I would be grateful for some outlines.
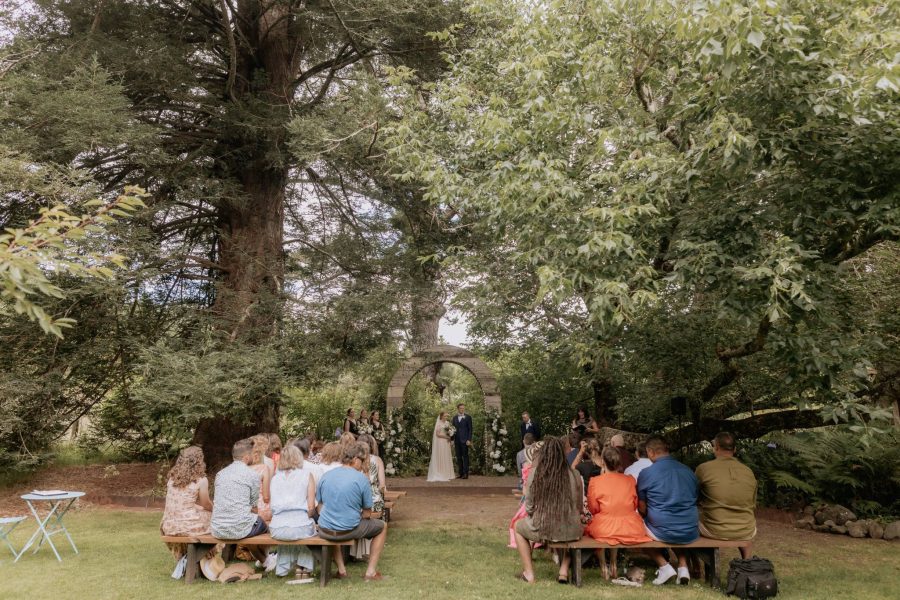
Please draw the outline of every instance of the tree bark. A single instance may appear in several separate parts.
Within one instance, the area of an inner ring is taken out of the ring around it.
[[[285,190],[288,179],[287,161],[278,159],[284,151],[284,139],[293,97],[299,55],[291,38],[291,26],[294,20],[286,3],[262,3],[257,0],[239,0],[235,15],[223,14],[223,33],[228,40],[240,39],[241,44],[230,44],[229,74],[222,94],[256,122],[228,132],[221,143],[230,150],[222,165],[240,185],[240,197],[223,202],[218,209],[219,264],[222,273],[212,310],[225,342],[259,346],[277,339],[282,314],[284,266],[283,242]],[[236,440],[254,433],[279,431],[278,394],[272,393],[254,403],[249,423],[236,423],[224,415],[202,421],[194,433],[194,442],[203,446],[209,467],[215,467],[230,461],[230,447]]]
[[[594,401],[594,418],[598,425],[602,427],[614,427],[616,423],[615,407],[616,403],[612,381],[609,377],[603,377],[591,379],[591,384]]]

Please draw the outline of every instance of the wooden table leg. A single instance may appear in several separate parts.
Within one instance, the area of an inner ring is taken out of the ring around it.
[[[197,575],[198,562],[197,555],[197,546],[193,543],[189,543],[187,546],[186,559],[185,582],[187,584],[192,584]]]
[[[327,586],[330,581],[331,575],[330,571],[331,567],[331,557],[330,546],[324,544],[321,548],[321,558],[320,581],[320,587],[323,588]]]

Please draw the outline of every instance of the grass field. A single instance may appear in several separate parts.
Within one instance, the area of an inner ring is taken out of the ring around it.
[[[167,600],[213,598],[350,598],[362,593],[365,600],[408,598],[448,599],[489,598],[529,599],[566,598],[639,598],[720,599],[724,597],[698,582],[687,588],[676,587],[628,589],[601,582],[598,570],[588,571],[583,589],[559,585],[553,579],[554,567],[544,554],[538,562],[539,584],[530,587],[514,578],[520,568],[514,552],[505,548],[504,531],[463,525],[453,528],[441,525],[392,528],[380,570],[391,579],[377,583],[362,582],[363,564],[350,564],[350,580],[335,581],[323,591],[316,586],[288,586],[274,576],[255,582],[227,585],[200,580],[190,587],[169,578],[173,560],[158,538],[159,513],[98,510],[85,510],[66,518],[81,554],[75,556],[64,538],[54,538],[65,560],[59,564],[48,549],[24,557],[15,565],[8,553],[0,555],[0,598],[32,600],[70,598],[93,600],[134,598]],[[760,543],[757,551],[775,562],[783,600],[832,598],[868,600],[897,599],[900,544],[786,530]],[[15,533],[14,542],[20,547],[34,524],[33,519]]]

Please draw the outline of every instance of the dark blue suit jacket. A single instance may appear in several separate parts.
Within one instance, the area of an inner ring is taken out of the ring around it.
[[[526,425],[523,421],[520,425],[520,430],[521,438],[524,438],[525,434],[531,432],[534,436],[536,441],[541,439],[541,431],[539,423],[535,420],[531,419],[530,425]]]
[[[463,415],[461,419],[458,413],[453,418],[451,422],[456,429],[454,441],[459,444],[464,444],[472,439],[472,418],[468,415]]]

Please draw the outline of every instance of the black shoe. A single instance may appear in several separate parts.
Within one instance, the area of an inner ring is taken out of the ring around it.
[[[468,475],[463,475],[459,478],[462,479],[468,479]]]

